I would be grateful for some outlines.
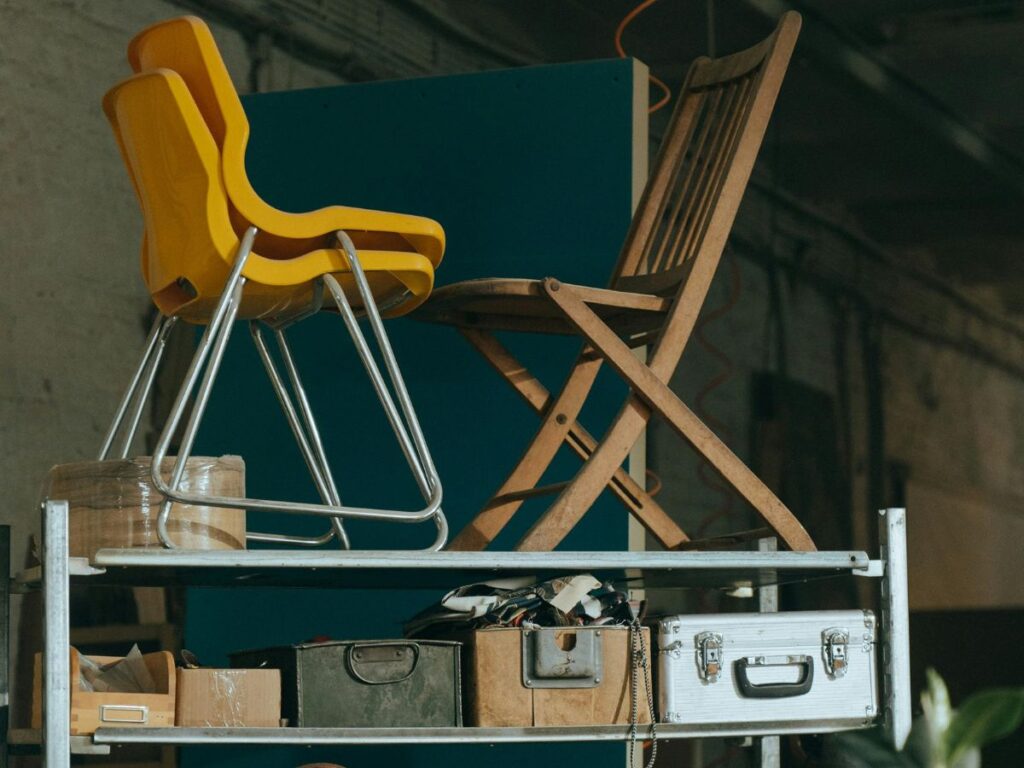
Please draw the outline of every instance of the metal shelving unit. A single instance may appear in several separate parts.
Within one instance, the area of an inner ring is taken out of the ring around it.
[[[761,611],[777,610],[776,587],[829,576],[850,575],[879,579],[882,602],[882,681],[885,700],[880,717],[895,744],[903,745],[910,728],[909,642],[904,509],[891,509],[880,512],[881,552],[878,560],[856,551],[799,553],[770,551],[769,546],[755,552],[488,552],[272,551],[193,552],[173,550],[100,550],[91,561],[68,558],[67,502],[51,500],[44,505],[42,565],[17,577],[24,584],[41,582],[44,600],[44,719],[41,737],[45,768],[67,768],[71,753],[125,744],[226,744],[307,745],[620,741],[630,738],[627,726],[516,728],[288,728],[260,729],[142,728],[100,728],[92,738],[70,738],[69,639],[69,591],[72,583],[149,585],[262,586],[356,588],[399,586],[434,590],[450,588],[480,579],[530,574],[540,578],[582,570],[638,588],[696,586],[759,592]],[[820,731],[801,723],[779,722],[722,728],[681,724],[658,724],[658,739],[727,736],[762,736],[762,766],[778,766],[777,734]],[[640,727],[639,736],[647,739],[650,730]]]

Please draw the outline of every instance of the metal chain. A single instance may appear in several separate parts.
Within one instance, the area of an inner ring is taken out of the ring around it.
[[[651,757],[644,768],[653,768],[657,757],[657,728],[654,705],[653,691],[649,674],[649,658],[647,644],[639,618],[635,617],[629,625],[632,669],[631,680],[631,707],[629,747],[629,765],[633,767],[635,750],[638,739],[639,692],[638,672],[642,674],[651,721],[650,725],[652,746]]]

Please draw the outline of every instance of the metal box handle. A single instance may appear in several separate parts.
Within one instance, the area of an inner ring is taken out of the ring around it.
[[[148,707],[143,705],[121,705],[105,704],[99,706],[99,718],[101,722],[112,723],[121,723],[144,724],[148,722]],[[115,714],[120,712],[122,716]]]
[[[806,655],[797,656],[761,657],[746,657],[735,661],[736,679],[742,695],[749,698],[779,698],[800,696],[809,692],[812,686],[814,668],[813,657]],[[750,681],[747,668],[795,666],[802,668],[800,678],[794,683],[777,683],[755,684]]]
[[[347,648],[346,665],[352,677],[363,683],[371,685],[394,684],[408,679],[413,675],[419,660],[419,647],[418,643],[398,642],[377,642],[362,644],[352,644]]]
[[[559,627],[527,630],[522,631],[522,678],[524,686],[530,688],[592,688],[598,686],[601,680],[603,654],[601,630],[587,629],[571,629]]]

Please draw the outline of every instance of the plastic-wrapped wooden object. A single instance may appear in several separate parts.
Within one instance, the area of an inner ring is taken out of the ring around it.
[[[81,462],[58,465],[51,468],[43,490],[43,498],[68,500],[69,504],[69,543],[71,556],[89,558],[100,548],[161,547],[157,532],[157,519],[164,497],[152,487],[150,480],[150,456],[138,458]],[[172,543],[181,549],[204,550],[245,549],[245,510],[173,504],[167,526]],[[181,487],[189,492],[238,498],[245,496],[244,463],[240,456],[189,457]],[[164,460],[164,473],[169,473],[173,467],[174,457]]]

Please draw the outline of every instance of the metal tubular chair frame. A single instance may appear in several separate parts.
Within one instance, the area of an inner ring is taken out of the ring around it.
[[[297,371],[289,366],[289,377],[303,411],[301,423],[290,397],[263,339],[259,321],[250,321],[250,330],[253,341],[284,413],[322,500],[331,505],[340,506],[341,502],[337,487],[326,460],[316,425],[309,410],[309,406]],[[249,534],[250,540],[315,546],[326,543],[337,535],[344,549],[350,548],[350,543],[340,519],[333,518],[331,529],[319,537],[304,537],[259,533]],[[282,355],[287,348],[282,331],[275,331]],[[312,443],[317,446],[315,452]]]
[[[679,362],[713,278],[765,132],[800,26],[799,14],[787,12],[772,35],[749,50],[716,60],[701,57],[691,66],[652,173],[638,207],[608,288],[602,289],[545,280],[483,279],[438,288],[417,317],[456,326],[541,418],[540,427],[518,463],[485,507],[452,542],[451,549],[480,550],[492,542],[527,498],[555,493],[558,497],[516,546],[522,550],[549,550],[557,546],[606,488],[669,550],[691,545],[686,533],[621,467],[653,414],[658,414],[705,458],[793,550],[814,550],[813,541],[787,507],[671,390],[667,384]],[[492,334],[497,330],[573,334],[582,338],[583,347],[559,395],[553,396]],[[605,435],[597,441],[576,421],[604,363],[610,364],[632,391]],[[584,461],[582,469],[568,482],[537,486],[561,446],[567,445]],[[651,345],[646,363],[634,356],[633,347]]]
[[[167,535],[166,524],[172,502],[254,510],[382,520],[394,522],[421,522],[433,517],[439,534],[430,550],[443,547],[447,528],[440,508],[441,485],[401,378],[393,376],[392,383],[398,391],[400,402],[410,404],[403,414],[413,423],[413,447],[408,447],[408,436],[404,430],[394,430],[405,451],[421,460],[414,470],[428,505],[419,511],[381,510],[329,504],[313,504],[245,498],[238,499],[187,494],[179,490],[180,480],[230,334],[245,280],[241,273],[257,230],[251,226],[243,239],[234,268],[181,387],[154,453],[151,478],[155,486],[165,497],[158,521],[160,537],[165,546],[174,546]],[[349,239],[339,232],[339,238],[351,263],[353,273],[378,342],[386,337],[369,287],[359,266],[358,257]],[[180,423],[188,399],[194,388],[205,363],[205,372],[196,392],[195,402],[182,435],[170,481],[165,482],[159,469],[167,452],[171,438]],[[365,367],[379,370],[357,323],[347,324]],[[344,291],[339,290],[334,296],[344,317],[355,317]],[[398,369],[389,344],[383,344],[381,350],[390,373]],[[394,404],[386,390],[382,402],[391,417],[394,411]],[[327,275],[324,279],[331,285],[334,277]],[[294,544],[293,536],[284,540]]]
[[[142,411],[152,389],[156,374],[165,349],[167,338],[177,319],[173,317],[168,318],[157,312],[157,316],[149,333],[142,358],[124,395],[118,406],[113,420],[104,440],[98,456],[99,462],[111,458],[114,442],[119,432],[123,432],[116,458],[127,458],[141,419]],[[127,421],[129,427],[125,429],[126,418],[129,406],[133,406],[131,414]]]
[[[242,271],[257,231],[251,226],[241,241],[234,268],[200,341],[155,448],[151,468],[152,483],[165,496],[158,518],[158,536],[165,547],[175,548],[166,528],[172,502],[177,503],[323,516],[331,519],[333,528],[320,537],[302,537],[279,534],[251,533],[248,540],[303,545],[323,545],[337,536],[347,549],[348,539],[341,520],[353,518],[415,523],[433,519],[438,533],[428,551],[440,550],[447,540],[448,527],[440,503],[443,489],[370,289],[353,244],[343,231],[337,235],[348,259],[368,319],[398,401],[397,406],[344,291],[331,274],[323,276],[412,471],[427,506],[415,511],[372,509],[342,505],[313,414],[281,328],[274,330],[300,408],[295,408],[255,321],[251,325],[255,345],[324,504],[320,504],[188,494],[180,489],[182,476],[233,327],[245,281]],[[137,427],[139,411],[149,394],[168,330],[177,319],[160,316],[150,333],[142,360],[118,409],[100,458],[108,458],[110,447],[127,420]],[[184,429],[169,480],[159,471],[194,390],[197,394]],[[124,435],[122,457],[127,455],[134,429]],[[130,403],[135,403],[131,419],[126,419]]]

